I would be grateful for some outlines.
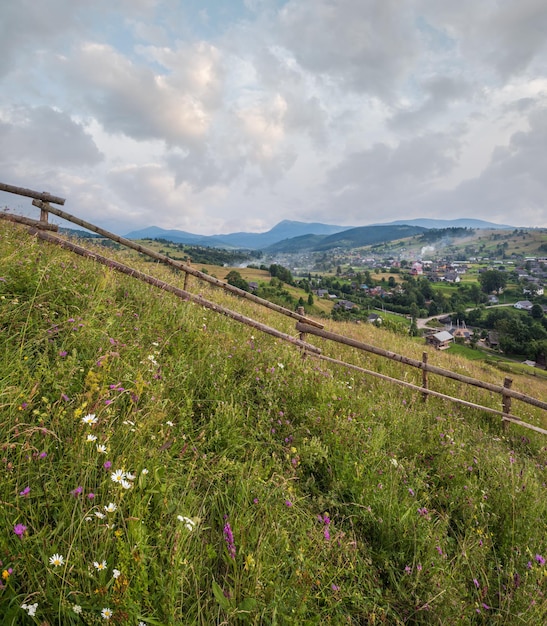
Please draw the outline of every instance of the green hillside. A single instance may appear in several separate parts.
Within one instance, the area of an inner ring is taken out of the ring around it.
[[[306,357],[292,345],[49,244],[41,243],[16,226],[0,222],[0,443],[2,447],[0,493],[0,624],[169,624],[541,624],[546,622],[547,552],[547,441],[544,436],[514,425],[505,432],[496,416],[418,394],[335,364]],[[295,337],[294,321],[190,278],[190,291]],[[369,325],[329,323],[329,330],[419,359],[425,346]],[[402,365],[308,337],[329,356],[420,384],[421,372],[403,371]],[[499,372],[483,364],[432,351],[428,362],[498,384]],[[430,388],[498,408],[500,399],[460,383],[431,377]],[[141,270],[182,287],[185,278],[155,263],[136,262]],[[514,376],[513,389],[545,399],[545,382]],[[546,412],[514,401],[514,411],[526,421],[546,427]],[[134,259],[134,254],[110,250],[117,260]]]

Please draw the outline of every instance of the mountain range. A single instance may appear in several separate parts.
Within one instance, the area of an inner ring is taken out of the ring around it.
[[[271,249],[280,252],[294,252],[304,250],[326,250],[335,247],[357,247],[411,236],[432,228],[513,229],[513,226],[497,224],[480,220],[463,218],[451,220],[425,219],[400,220],[388,223],[357,227],[341,226],[285,220],[279,223],[267,232],[259,233],[240,232],[228,234],[204,236],[178,230],[168,230],[153,226],[125,234],[126,239],[162,239],[176,243],[198,246],[232,249],[265,250]]]

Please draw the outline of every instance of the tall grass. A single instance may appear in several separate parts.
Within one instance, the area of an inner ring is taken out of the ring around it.
[[[302,356],[295,349],[193,304],[186,303],[51,246],[38,243],[21,230],[0,224],[0,525],[0,620],[2,624],[274,624],[540,624],[546,621],[547,550],[546,441],[514,428],[506,434],[489,416],[414,395]],[[421,349],[382,330],[366,330],[395,349]],[[254,315],[274,325],[270,311]]]

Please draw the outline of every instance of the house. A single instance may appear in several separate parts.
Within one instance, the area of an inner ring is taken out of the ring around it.
[[[474,333],[468,329],[464,326],[465,327],[458,327],[450,331],[453,336],[455,340],[460,339],[467,343],[470,341]]]
[[[528,300],[522,300],[524,301],[519,301],[514,304],[514,308],[521,310],[531,311],[533,304]]]
[[[494,349],[498,349],[499,347],[499,338],[497,333],[493,331],[490,331],[487,336],[485,340],[485,343],[489,348]]]
[[[454,283],[458,283],[461,281],[461,277],[455,272],[449,272],[444,275],[443,279],[445,282]]]
[[[426,344],[434,346],[437,350],[441,350],[449,348],[454,339],[453,335],[447,331],[441,331],[426,337]]]
[[[377,325],[382,323],[382,319],[378,314],[372,313],[370,314],[369,314],[367,318],[367,322],[372,323]]]
[[[492,305],[497,304],[499,303],[499,299],[497,296],[493,295],[489,295],[488,298],[488,305]]]
[[[356,305],[356,304],[350,301],[341,299],[335,304],[334,309],[342,309],[347,311],[360,308]]]
[[[249,290],[253,293],[257,291],[259,287],[258,283],[253,281],[252,281],[248,283],[249,287]]]

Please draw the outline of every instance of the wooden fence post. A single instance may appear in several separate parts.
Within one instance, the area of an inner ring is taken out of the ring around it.
[[[300,306],[297,309],[297,313],[303,317],[305,313],[304,307]],[[300,332],[299,335],[299,339],[302,341],[306,341],[306,333],[304,332]],[[302,359],[304,360],[306,357],[306,353],[305,349],[302,349]]]
[[[184,284],[183,289],[186,291],[188,291],[188,287],[190,274],[187,271],[185,274],[184,280]],[[188,258],[186,263],[190,268],[191,264],[191,260],[192,259]]]
[[[49,213],[48,212],[45,208],[41,208],[40,211],[40,222],[47,223],[48,223],[48,217]]]
[[[512,401],[510,396],[502,392],[503,413],[509,415],[511,411],[511,405]],[[513,381],[509,378],[504,378],[504,389],[510,389]],[[509,426],[509,422],[504,420],[502,422],[504,431],[507,431]]]
[[[427,368],[428,356],[428,352],[423,352],[422,360],[424,365],[422,372],[422,386],[424,389],[428,389],[428,373]],[[423,401],[426,402],[428,397],[428,393],[423,393]]]

